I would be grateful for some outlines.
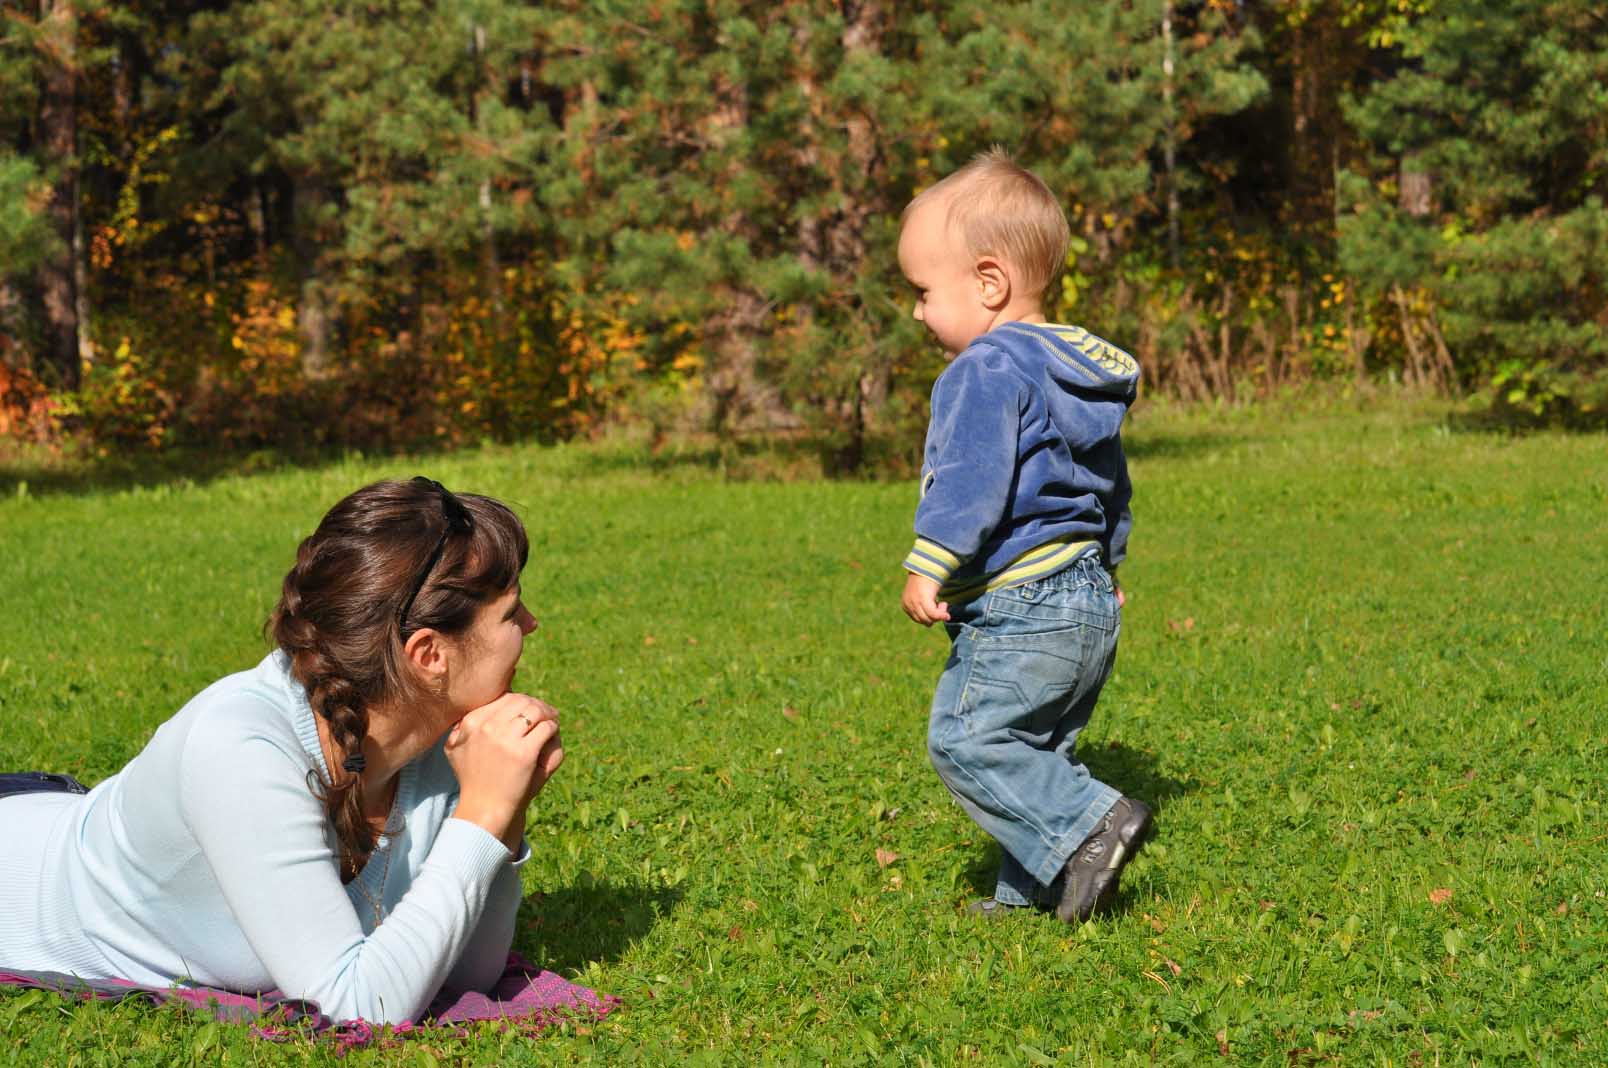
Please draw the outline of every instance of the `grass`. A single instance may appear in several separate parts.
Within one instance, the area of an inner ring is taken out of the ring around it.
[[[112,773],[199,687],[262,656],[261,622],[297,541],[337,497],[375,476],[429,474],[515,501],[533,533],[525,589],[544,626],[529,642],[517,682],[563,709],[569,762],[537,804],[517,949],[626,1002],[616,1017],[526,1040],[490,1030],[353,1053],[345,1064],[912,1064],[1580,1065],[1608,1060],[1604,814],[1608,454],[1603,437],[1464,433],[1415,410],[1142,410],[1128,437],[1138,495],[1121,659],[1082,746],[1097,775],[1157,805],[1159,835],[1127,871],[1118,914],[1074,930],[1034,916],[978,927],[959,910],[990,885],[995,853],[946,796],[923,755],[925,711],[946,645],[903,619],[896,603],[914,488],[901,484],[732,481],[696,458],[640,466],[594,448],[495,448],[419,461],[346,459],[315,469],[53,488],[0,502],[0,767],[65,770],[91,781]],[[0,992],[0,1064],[328,1064],[335,1053],[313,1042],[271,1045],[168,1009],[84,1005]]]

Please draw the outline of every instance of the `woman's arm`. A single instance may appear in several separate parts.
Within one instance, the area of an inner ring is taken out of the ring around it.
[[[514,937],[517,912],[522,899],[522,885],[519,868],[531,857],[529,847],[522,842],[520,854],[503,867],[496,877],[487,898],[479,923],[465,947],[461,956],[446,978],[444,986],[455,991],[488,991],[503,974]]]
[[[188,738],[178,784],[184,816],[210,866],[219,891],[272,981],[285,995],[312,1000],[331,1018],[392,1022],[417,1018],[471,944],[500,875],[509,871],[509,851],[492,833],[462,819],[446,819],[407,894],[367,938],[338,875],[333,841],[322,806],[307,785],[307,756],[268,730],[256,729],[247,714],[221,710]],[[512,872],[516,906],[518,876]]]

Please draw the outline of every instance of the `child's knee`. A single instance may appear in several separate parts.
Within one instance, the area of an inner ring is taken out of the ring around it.
[[[971,743],[962,725],[947,717],[935,717],[929,727],[927,739],[927,751],[930,762],[942,780],[949,784],[955,779],[960,769],[965,766],[970,758],[969,749]]]

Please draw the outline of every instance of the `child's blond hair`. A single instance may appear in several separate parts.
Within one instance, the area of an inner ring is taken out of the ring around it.
[[[1070,228],[1061,206],[1046,184],[1030,171],[1016,163],[1004,149],[997,146],[975,156],[970,162],[917,195],[905,209],[901,220],[907,220],[919,205],[934,198],[947,197],[947,225],[959,233],[972,260],[987,256],[1001,257],[1019,272],[1021,285],[1033,296],[1042,298],[1063,269],[1070,244]]]

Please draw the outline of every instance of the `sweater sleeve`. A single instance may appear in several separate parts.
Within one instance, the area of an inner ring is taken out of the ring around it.
[[[244,729],[197,729],[187,741],[177,782],[182,812],[241,931],[279,989],[287,996],[312,1000],[332,1019],[395,1022],[417,1018],[467,948],[510,855],[506,847],[485,829],[463,820],[446,819],[408,891],[379,927],[366,937],[340,877],[322,806],[308,788],[306,760],[269,733]]]
[[[528,843],[521,842],[520,854],[499,870],[487,898],[480,921],[457,962],[445,980],[445,986],[455,991],[488,991],[504,972],[509,951],[512,947],[518,908],[522,898],[522,883],[519,868],[529,860],[531,853]]]
[[[915,516],[916,543],[904,561],[904,569],[944,583],[979,550],[1004,518],[1017,465],[1022,388],[1013,374],[986,361],[986,351],[971,350],[957,358],[934,384],[927,442],[922,497]]]

